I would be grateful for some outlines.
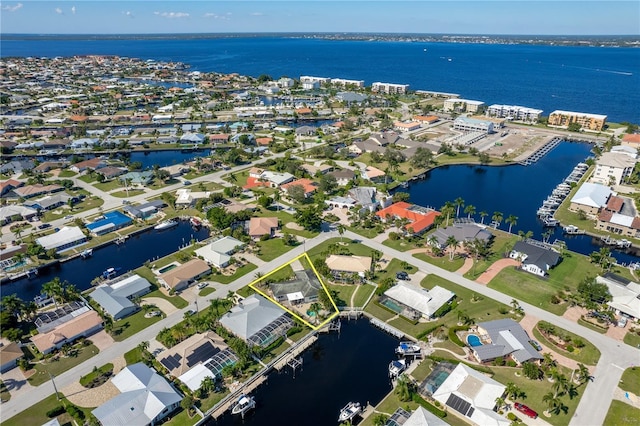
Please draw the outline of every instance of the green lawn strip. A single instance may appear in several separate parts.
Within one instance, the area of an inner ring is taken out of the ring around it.
[[[421,286],[430,289],[437,285],[455,293],[458,306],[438,320],[438,323],[442,323],[448,327],[456,326],[458,321],[458,312],[463,311],[472,319],[477,323],[511,317],[519,320],[517,317],[509,313],[510,307],[494,300],[476,293],[471,290],[453,283],[436,275],[430,274],[423,279]]]
[[[372,315],[378,319],[383,321],[387,321],[397,315],[392,313],[375,302],[376,297],[375,296],[373,301],[366,306],[364,310]]]
[[[589,321],[579,318],[577,321],[578,324],[597,332],[601,334],[605,334],[607,332],[607,328],[596,325]]]
[[[444,255],[439,257],[434,257],[426,253],[414,253],[413,257],[431,264],[446,270],[450,272],[454,272],[464,265],[465,259],[462,257],[457,256],[451,261],[448,255]]]
[[[325,282],[326,285],[329,291],[337,291],[337,300],[334,300],[338,306],[350,306],[351,296],[357,291],[359,286],[354,284],[347,284],[343,285],[337,284],[329,284]]]
[[[45,212],[42,218],[42,222],[48,222],[59,219],[65,216],[69,215],[73,215],[102,206],[104,204],[104,200],[101,198],[91,196],[86,198],[82,202],[78,203],[73,206],[73,210],[70,210],[67,206],[59,207],[54,210]]]
[[[256,269],[257,269],[257,266],[251,263],[248,263],[237,269],[233,275],[229,275],[215,274],[209,276],[210,279],[219,283],[224,284],[228,284]]]
[[[412,371],[411,376],[420,382],[424,380],[432,371],[431,367],[433,363],[432,361],[427,359],[422,359],[419,363],[417,367]]]
[[[180,182],[179,180],[173,178],[165,181],[154,179],[151,183],[147,185],[147,188],[152,189],[154,190],[163,188],[169,186],[174,185]]]
[[[462,356],[466,355],[466,354],[462,348],[449,340],[445,340],[445,341],[434,343],[433,346],[434,347],[448,350]]]
[[[154,297],[160,298],[164,299],[168,301],[178,309],[182,309],[188,306],[188,302],[184,299],[178,295],[170,296],[164,294],[161,290],[157,289],[157,290],[150,292],[143,296],[143,298]],[[159,318],[158,316],[154,318]]]
[[[55,375],[59,375],[89,359],[99,353],[98,348],[92,344],[85,346],[81,346],[77,344],[78,350],[77,355],[73,357],[61,357],[56,361],[49,360],[42,363],[36,363],[33,368],[37,371],[32,376],[27,379],[32,386],[37,386],[50,380],[49,374]]]
[[[624,337],[624,343],[631,346],[638,348],[640,348],[640,335],[637,334],[630,331],[628,331]]]
[[[400,239],[395,240],[389,239],[385,240],[382,244],[396,250],[403,252],[411,249],[416,248],[415,244],[410,243],[405,240],[400,238]]]
[[[107,363],[96,370],[80,378],[79,382],[82,386],[87,387],[94,380],[99,376],[109,372],[113,372],[114,367],[112,363]]]
[[[407,402],[403,402],[399,400],[398,396],[392,391],[376,406],[376,411],[384,413],[392,414],[398,408],[402,408],[406,410],[412,411],[418,408],[418,404],[412,401]],[[379,413],[373,413],[365,419],[359,424],[362,426],[374,426],[374,419]],[[451,416],[447,416],[447,421]]]
[[[291,341],[297,342],[308,334],[310,330],[308,327],[303,327],[302,330],[290,336],[288,336],[288,339],[293,340]]]
[[[401,316],[399,317],[387,322],[390,325],[402,331],[406,334],[415,337],[419,335],[423,331],[427,329],[432,324],[423,323],[419,322],[415,323],[411,322],[403,317]]]
[[[332,238],[324,242],[309,250],[308,249],[308,254],[313,261],[317,258],[324,258],[323,256],[328,255],[328,249],[330,245],[342,242],[337,236],[336,238]],[[370,247],[358,242],[349,241],[346,237],[342,241],[343,241],[343,246],[348,248],[352,255],[367,256],[371,256],[373,249]]]
[[[400,260],[393,258],[386,266],[385,268],[377,273],[376,281],[380,282],[386,278],[389,277],[395,280],[396,278],[396,273],[401,271],[405,271],[408,273],[413,273],[416,271],[416,267],[409,264],[409,269],[404,269]]]
[[[117,179],[112,180],[104,182],[96,183],[93,185],[98,189],[104,192],[108,192],[115,189],[124,187],[122,183]]]
[[[206,412],[216,405],[220,401],[229,394],[229,390],[225,390],[224,392],[212,392],[205,398],[199,401],[199,407],[202,412]]]
[[[248,297],[253,294],[257,293],[253,288],[248,285],[236,291],[236,293],[244,298]]]
[[[585,346],[582,348],[575,348],[574,352],[567,351],[558,346],[552,341],[548,339],[536,328],[533,329],[533,333],[536,338],[545,345],[551,348],[558,353],[566,357],[587,365],[596,365],[601,355],[599,350],[594,345],[587,341],[585,339],[556,326],[557,332],[563,335],[568,335],[572,338],[579,338],[584,342]]]
[[[97,180],[95,176],[90,176],[92,175],[85,174],[85,175],[78,177],[78,179],[86,183],[90,183],[89,184],[96,181]]]
[[[568,408],[567,414],[561,413],[557,415],[552,414],[551,417],[546,417],[543,413],[547,408],[546,404],[541,400],[546,393],[553,391],[552,386],[553,384],[546,379],[538,380],[531,380],[521,375],[516,377],[515,372],[521,371],[521,368],[491,366],[490,368],[494,371],[493,379],[505,385],[511,382],[515,384],[526,393],[526,398],[518,400],[536,411],[542,419],[556,426],[565,426],[569,423],[584,392],[584,386],[578,386],[578,396],[571,400],[566,394],[560,397],[562,401]],[[567,370],[562,372],[569,377],[570,372]],[[524,417],[516,412],[517,417]]]
[[[359,308],[363,307],[371,295],[375,291],[375,287],[370,284],[363,284],[359,286],[353,304],[354,307],[359,307]]]
[[[207,296],[208,295],[212,293],[216,290],[213,286],[209,286],[200,291],[198,295],[201,297]]]
[[[286,245],[282,238],[273,238],[268,240],[262,241],[258,241],[257,244],[260,250],[258,256],[262,261],[268,262],[284,254],[295,247]]]
[[[5,384],[0,379],[0,399],[4,401],[8,401],[11,399],[11,395],[9,391],[7,389]]]
[[[374,238],[380,233],[376,227],[368,228],[355,227],[351,226],[353,227],[347,227],[347,229],[353,232],[366,238]]]
[[[72,177],[77,175],[77,173],[70,170],[63,170],[58,173],[58,177],[61,178],[67,178]]]
[[[54,393],[20,413],[8,419],[2,418],[2,426],[13,426],[36,425],[44,424],[52,419],[45,414],[56,407],[67,405],[71,403],[63,397],[59,401]],[[66,413],[56,416],[60,424],[64,426],[74,424],[70,415]],[[85,419],[88,419],[91,413],[94,408],[88,408],[78,407],[85,415]]]
[[[180,408],[169,416],[170,420],[166,421],[163,425],[178,426],[192,426],[202,419],[195,411],[192,411],[192,417],[189,416],[186,410]]]
[[[634,407],[621,401],[616,400],[612,400],[610,407],[604,422],[604,425],[624,426],[635,426],[640,424],[640,409]]]
[[[491,245],[491,254],[485,259],[478,261],[471,270],[464,275],[467,278],[474,280],[487,270],[495,261],[502,259],[505,252],[510,251],[513,246],[518,239],[518,236],[495,230],[490,230],[495,236]]]
[[[640,395],[640,367],[632,367],[625,370],[621,378],[619,385],[620,388],[625,391],[631,392],[637,395]]]
[[[149,318],[145,318],[145,312],[141,309],[139,312],[114,322],[113,327],[113,331],[110,333],[114,340],[119,342],[128,338],[156,322],[161,320],[163,316],[153,316]]]
[[[143,360],[142,354],[138,348],[137,347],[129,351],[124,354],[124,358],[126,362],[127,365],[131,365],[140,362],[144,361]]]
[[[142,194],[146,191],[142,189],[131,189],[128,191],[119,191],[111,193],[110,194],[111,196],[119,198],[127,198],[131,196],[134,196]]]

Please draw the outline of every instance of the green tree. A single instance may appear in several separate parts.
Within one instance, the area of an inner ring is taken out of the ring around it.
[[[512,227],[513,226],[517,224],[518,217],[513,215],[509,215],[505,221],[509,226],[508,233],[511,233]]]
[[[393,193],[392,200],[394,203],[401,202],[408,202],[410,198],[410,194],[406,192],[398,191]]]
[[[414,388],[413,384],[409,378],[405,374],[401,374],[398,378],[394,392],[398,397],[401,402],[406,402],[411,401],[414,392]]]
[[[311,207],[300,209],[295,213],[294,218],[297,224],[301,226],[306,230],[311,231],[316,231],[320,230],[321,225],[322,221],[321,211],[316,207]]]
[[[298,203],[303,203],[307,200],[304,187],[305,186],[296,184],[297,185],[292,185],[287,188],[287,193],[288,197]]]
[[[562,412],[567,413],[568,408],[559,397],[552,392],[548,392],[547,394],[543,395],[542,400],[547,406],[547,412],[553,414],[558,415]]]

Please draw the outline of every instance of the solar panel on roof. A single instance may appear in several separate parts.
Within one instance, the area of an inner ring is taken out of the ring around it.
[[[210,358],[218,352],[221,351],[210,343],[212,342],[206,342],[194,350],[192,354],[187,357],[187,366],[191,367]]]
[[[170,356],[160,360],[161,364],[165,366],[170,371],[175,369],[179,367],[180,365],[173,359],[174,358]]]
[[[475,410],[470,403],[462,399],[454,394],[450,394],[446,402],[446,405],[457,411],[463,415],[467,417],[471,417],[471,416]]]

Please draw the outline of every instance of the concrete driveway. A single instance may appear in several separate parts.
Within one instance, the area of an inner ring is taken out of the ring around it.
[[[12,399],[28,393],[34,388],[31,385],[26,379],[19,367],[16,367],[0,375],[0,377],[9,392],[10,392]]]
[[[164,299],[160,298],[152,297],[147,297],[142,299],[142,304],[152,304],[161,310],[168,316],[179,310],[168,301]]]
[[[101,351],[102,351],[109,347],[114,343],[114,340],[104,329],[99,332],[94,334],[88,339]]]

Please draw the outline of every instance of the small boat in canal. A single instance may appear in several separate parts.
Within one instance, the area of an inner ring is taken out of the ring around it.
[[[242,394],[234,404],[232,407],[232,414],[239,414],[244,418],[245,413],[251,409],[255,407],[255,398],[249,395]]]
[[[92,248],[89,248],[84,250],[80,253],[81,257],[85,259],[92,256],[93,250]]]
[[[162,230],[171,228],[178,225],[178,222],[174,220],[167,220],[159,223],[155,226],[154,227],[155,230]]]
[[[349,402],[346,406],[341,409],[339,415],[338,422],[341,423],[351,420],[362,411],[362,407],[360,403],[356,402]]]
[[[404,356],[405,355],[421,355],[421,347],[417,343],[411,342],[400,342],[399,346],[395,350],[396,354]]]
[[[191,217],[190,222],[190,224],[194,227],[198,228],[198,227],[202,226],[202,224],[201,220],[196,217]]]
[[[407,367],[406,363],[407,362],[403,359],[399,360],[394,360],[389,364],[388,369],[389,377],[393,379],[397,378],[401,373],[405,371]]]
[[[106,269],[102,274],[102,278],[106,279],[110,279],[115,277],[117,275],[121,268],[109,267],[111,268]]]

